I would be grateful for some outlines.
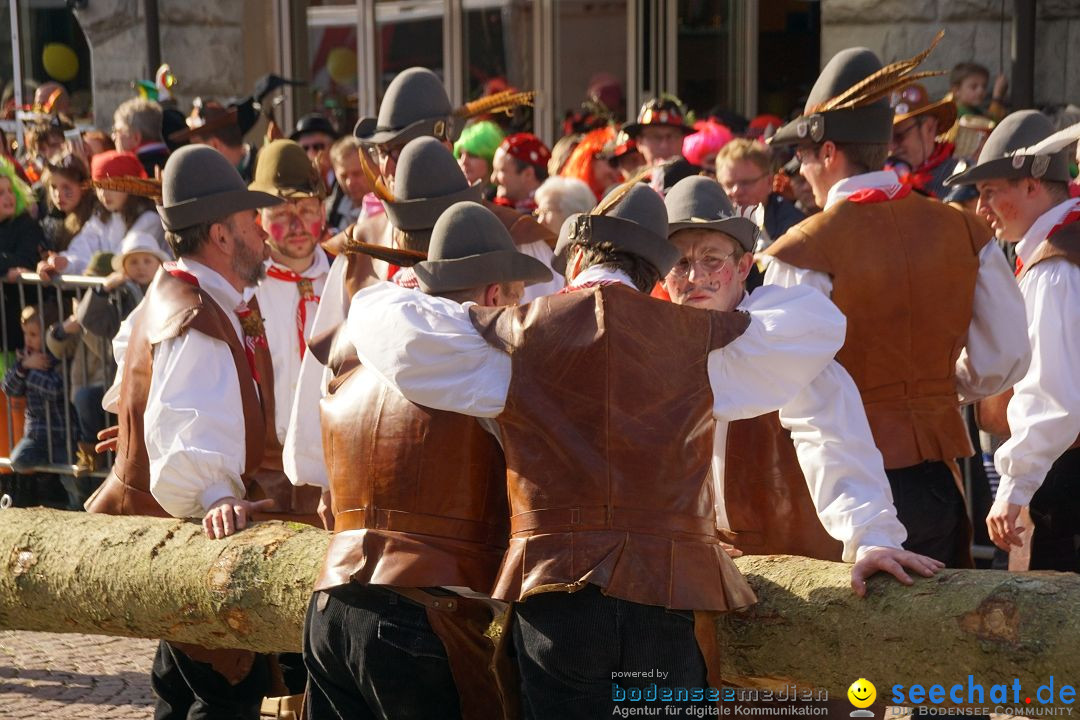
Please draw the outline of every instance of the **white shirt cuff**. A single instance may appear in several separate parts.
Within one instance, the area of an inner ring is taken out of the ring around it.
[[[200,495],[200,501],[204,513],[208,511],[213,505],[224,498],[237,496],[231,482],[220,482],[214,484],[202,491]]]
[[[1002,473],[1000,480],[997,494],[997,498],[1005,498],[1009,503],[1024,506],[1030,505],[1031,499],[1041,484],[1043,479],[1031,476],[1023,477],[1014,477]]]

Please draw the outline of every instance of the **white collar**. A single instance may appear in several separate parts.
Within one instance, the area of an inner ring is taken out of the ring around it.
[[[884,189],[897,187],[901,184],[896,173],[891,170],[881,170],[847,177],[837,182],[829,189],[824,209],[827,210],[840,201],[861,190],[876,188]]]
[[[244,295],[236,290],[221,274],[205,265],[190,258],[181,258],[176,261],[176,267],[191,274],[198,280],[200,288],[207,292],[214,301],[227,313],[233,313],[236,309],[245,299]]]
[[[1080,199],[1070,198],[1048,210],[1036,219],[1024,234],[1022,238],[1016,245],[1015,249],[1018,256],[1025,264],[1029,261],[1035,250],[1057,224],[1072,210],[1080,207]]]
[[[623,271],[608,265],[594,265],[579,273],[570,284],[570,287],[578,287],[588,283],[611,282],[617,282],[636,289],[629,276]]]

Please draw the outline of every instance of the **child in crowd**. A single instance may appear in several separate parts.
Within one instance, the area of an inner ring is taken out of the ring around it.
[[[999,75],[994,84],[990,105],[985,109],[983,105],[990,77],[989,69],[979,64],[972,62],[963,62],[955,65],[950,74],[950,91],[957,105],[958,117],[966,115],[981,115],[997,120],[1002,119],[1006,113],[1004,102],[1007,89],[1007,80],[1004,75]]]
[[[42,307],[27,305],[22,311],[20,316],[24,345],[17,353],[17,362],[7,370],[0,384],[4,393],[11,397],[25,397],[26,402],[24,435],[11,453],[11,468],[20,475],[33,476],[37,466],[55,463],[70,463],[70,447],[65,425],[64,381],[61,372],[55,367],[57,360],[44,348],[44,328],[56,314],[54,306],[47,304]],[[40,497],[43,502],[55,485],[41,481],[55,479],[54,475],[37,475],[34,482],[40,487],[28,489],[24,482],[21,497],[16,497],[16,504],[25,505],[35,504]]]
[[[124,235],[132,230],[148,233],[158,241],[160,247],[164,249],[164,231],[151,199],[143,196],[98,187],[96,191],[100,204],[99,210],[87,223],[65,251],[51,254],[38,265],[38,272],[47,279],[61,273],[82,274],[94,252],[119,252]],[[93,156],[90,175],[95,182],[117,178],[146,178],[146,172],[136,155],[127,152],[107,151]]]
[[[64,252],[98,209],[97,197],[90,187],[90,171],[84,160],[77,154],[68,152],[46,165],[43,180],[46,190],[47,210],[41,222],[46,238],[49,251]]]

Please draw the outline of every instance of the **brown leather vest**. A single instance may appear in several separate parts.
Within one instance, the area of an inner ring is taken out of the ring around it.
[[[406,587],[455,586],[487,594],[493,585],[509,533],[505,465],[499,443],[474,418],[416,406],[359,364],[354,351],[330,358],[335,377],[321,403],[322,429],[336,526],[315,591],[355,582]]]
[[[524,307],[470,308],[474,323],[489,343],[511,355],[512,373],[505,409],[498,418],[506,459],[511,517],[511,539],[492,597],[514,601],[544,591],[575,589],[591,582],[619,599],[671,608],[720,611],[746,607],[756,598],[720,545],[709,470],[715,426],[707,364],[708,353],[737,339],[750,323],[747,314],[702,311],[656,300],[622,285],[606,285],[541,298]]]
[[[855,202],[847,200],[800,223],[775,242],[766,252],[791,265],[830,274],[833,282],[832,299],[848,319],[846,342],[835,358],[848,370],[860,391],[875,442],[882,453],[886,469],[907,467],[926,461],[950,461],[974,453],[956,398],[955,363],[965,342],[971,319],[979,253],[992,236],[987,226],[976,216],[913,193],[886,202]]]
[[[484,200],[482,204],[494,214],[504,225],[510,233],[516,246],[541,241],[554,248],[558,237],[544,226],[539,224],[532,216]],[[389,220],[385,213],[362,219],[357,225],[357,233],[362,241],[372,244],[381,244],[384,231]],[[360,287],[356,264],[349,261],[345,273],[346,298],[351,298]]]
[[[1033,267],[1043,261],[1055,258],[1062,258],[1080,267],[1080,222],[1074,222],[1060,228],[1036,248],[1030,260],[1023,267],[1020,275],[1020,279]],[[998,437],[1007,438],[1011,436],[1011,431],[1007,417],[1007,406],[1014,392],[1010,389],[1004,392],[980,401],[976,405],[975,415],[977,424],[980,429]],[[1080,448],[1080,435],[1068,449]]]
[[[267,445],[268,438],[274,436],[273,375],[269,352],[264,346],[256,349],[256,365],[259,370],[260,390],[256,391],[243,346],[224,311],[199,287],[161,270],[149,288],[138,320],[132,325],[120,390],[118,443],[114,466],[102,486],[86,503],[87,511],[107,514],[169,517],[150,493],[149,461],[144,439],[144,415],[151,382],[154,346],[192,329],[228,344],[238,375],[245,422],[245,470],[242,476],[250,499],[276,498],[278,511],[255,514],[255,520],[282,518],[318,524],[314,514],[320,492],[317,488],[301,488],[295,493],[283,491],[274,479],[273,469],[281,467],[280,444]],[[294,495],[306,504],[294,503]],[[265,407],[260,401],[260,395],[267,401]]]
[[[757,417],[730,422],[728,426],[723,483],[723,501],[730,529],[726,534],[732,544],[747,555],[788,554],[834,561],[842,561],[843,545],[827,533],[816,512],[789,433],[781,425],[778,413],[774,412]]]

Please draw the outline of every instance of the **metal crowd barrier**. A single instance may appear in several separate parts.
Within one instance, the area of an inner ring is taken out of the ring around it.
[[[45,322],[45,308],[51,304],[57,308],[57,322],[62,323],[73,314],[74,306],[89,292],[104,285],[105,278],[75,275],[63,275],[46,282],[35,273],[22,273],[12,282],[4,279],[0,291],[0,348],[4,353],[6,362],[12,362],[16,348],[9,342],[12,335],[8,316],[9,306],[14,298],[8,296],[12,286],[16,286],[19,312],[29,304],[39,307],[42,349],[47,349],[47,335],[49,328]],[[58,364],[54,367],[61,375],[63,382],[63,417],[68,448],[54,448],[51,412],[45,413],[48,463],[33,466],[32,471],[62,475],[75,475],[76,469],[74,462],[79,430],[72,402],[72,386],[71,367],[74,363],[75,355],[70,360],[65,356],[58,359]],[[98,343],[101,372],[100,377],[90,378],[87,371],[87,354],[89,350],[85,340],[80,340],[75,353],[82,354],[80,387],[101,383],[106,390],[111,386],[115,372],[111,339],[94,337],[93,342]],[[6,436],[8,451],[0,460],[0,468],[12,468],[11,454],[19,440],[14,433],[16,412],[13,399],[5,395],[3,411],[6,415]],[[86,476],[105,478],[114,458],[109,453],[98,458],[98,469]],[[103,428],[116,423],[112,416],[101,409]],[[119,315],[119,303],[111,303],[112,306]]]

